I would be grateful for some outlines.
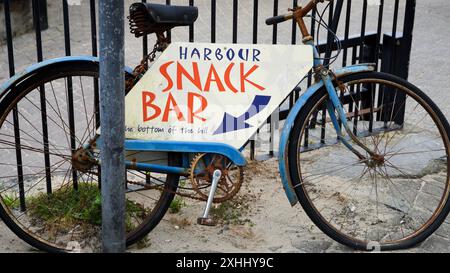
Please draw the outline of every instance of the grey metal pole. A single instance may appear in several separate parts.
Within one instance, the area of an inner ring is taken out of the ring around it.
[[[99,0],[100,72],[100,113],[102,145],[101,150],[101,159],[102,227],[102,234],[103,252],[111,252],[116,253],[125,251],[125,189],[124,185],[125,177],[124,152],[125,129],[124,120],[124,9],[124,0]]]

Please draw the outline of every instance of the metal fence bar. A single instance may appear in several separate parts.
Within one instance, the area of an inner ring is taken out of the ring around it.
[[[273,24],[272,39],[272,44],[277,44],[277,36],[278,24]],[[278,14],[278,0],[274,0],[273,9],[273,16],[277,16]]]
[[[409,72],[410,59],[412,48],[413,31],[415,18],[416,6],[416,0],[407,0],[405,10],[405,15],[403,29],[403,40],[402,44],[404,45],[404,50],[402,50],[402,55],[405,59],[405,65],[403,66],[404,70],[400,76],[407,80]]]
[[[316,22],[317,10],[315,9],[313,9],[311,15],[311,29],[310,33],[314,40],[316,37]],[[307,81],[307,85],[308,87],[311,86],[312,82],[312,74],[311,72],[308,76]],[[299,97],[299,91],[296,91],[295,94],[295,101],[297,101]]]
[[[253,3],[253,27],[252,40],[253,44],[257,44],[258,40],[258,10],[259,2],[258,0],[254,0]],[[253,139],[250,140],[250,160],[254,160],[255,158],[255,145],[257,134],[259,133],[259,129],[258,128],[257,132],[253,138]]]
[[[344,43],[348,42],[349,36],[350,27],[351,7],[351,0],[347,0],[346,9],[346,13],[344,29]],[[342,65],[343,67],[347,66],[348,51],[348,47],[344,47],[343,50],[342,61]],[[342,101],[344,97],[344,93],[342,90],[340,96],[341,101]],[[339,121],[339,126],[343,125],[341,120],[339,120]],[[350,104],[348,107],[350,108]]]
[[[375,55],[376,67],[378,70],[378,66],[380,55],[381,41],[383,20],[384,6],[384,0],[380,0],[379,12],[378,21],[377,31],[376,44]]]
[[[7,51],[8,59],[9,71],[9,75],[12,76],[15,74],[14,50],[13,46],[12,31],[11,21],[10,10],[10,0],[4,0],[4,8],[5,20],[5,24],[7,43]]]
[[[91,37],[92,55],[94,56],[98,56],[97,35],[96,15],[95,0],[90,0],[90,8],[91,30]],[[99,99],[99,89],[98,78],[96,78],[92,81],[94,81],[94,99],[95,123],[95,127],[98,129],[100,126],[100,120]]]
[[[381,0],[380,3],[378,14],[377,36],[376,37],[375,46],[373,54],[373,61],[376,65],[376,69],[378,69],[381,39],[382,25],[384,5],[384,0]],[[374,114],[375,96],[375,91],[376,93],[375,86],[371,85],[369,86],[370,92],[370,103],[369,132],[372,133],[373,131]]]
[[[344,31],[344,42],[347,41],[348,41],[350,32],[351,5],[351,0],[347,0],[346,11],[346,15]],[[348,49],[349,48],[345,47],[343,49],[343,58],[342,65],[344,68],[347,64],[348,53]]]
[[[274,139],[274,133],[276,128],[276,124],[275,113],[272,113],[269,118],[268,123],[269,121],[269,136],[270,134],[269,142],[269,155],[272,156],[274,155],[274,147],[273,143]],[[277,44],[278,28],[278,24],[274,24],[273,26],[272,33],[272,44]],[[278,14],[278,4],[279,6],[278,0],[274,0],[273,5],[273,16],[277,16]],[[279,107],[277,111],[279,112]]]
[[[26,210],[23,169],[22,158],[19,121],[17,107],[13,107],[13,120],[14,132],[16,155],[17,171],[19,191],[19,195],[20,209],[23,213]],[[10,0],[5,0],[4,2],[5,22],[7,45],[9,71],[9,75],[12,76],[15,74],[14,49],[13,46],[12,31],[10,11]]]
[[[291,33],[291,44],[294,45],[296,44],[297,36],[297,25],[295,20],[292,20]],[[292,108],[294,104],[295,94],[297,92],[299,92],[296,87],[296,90],[292,93],[289,96],[289,108]],[[294,9],[298,4],[298,0],[293,0],[293,4],[292,5]]]
[[[47,114],[45,92],[45,86],[39,86],[41,111],[42,131],[44,155],[45,170],[46,176],[46,183],[47,193],[52,193],[51,180],[50,159],[49,152],[48,131]],[[37,57],[37,61],[39,62],[43,60],[42,45],[41,32],[41,28],[40,9],[38,0],[32,0],[33,19],[35,28],[36,41]]]
[[[189,25],[189,42],[194,42],[194,23],[193,23]],[[189,0],[189,6],[193,6],[194,4],[194,0]]]
[[[143,54],[143,58],[145,58],[148,54],[148,36],[147,34],[142,37],[142,44]],[[142,0],[143,4],[144,3],[148,2],[146,0]]]
[[[361,24],[361,29],[360,38],[361,42],[360,44],[359,59],[359,63],[360,63],[364,62],[363,55],[364,57],[365,38],[366,27],[367,19],[367,0],[364,0],[363,3],[362,17]]]
[[[211,43],[215,43],[216,41],[216,0],[211,0]]]
[[[39,15],[41,29],[43,30],[48,28],[48,22],[47,5],[47,0],[39,0],[40,2],[39,7],[39,11],[40,17]]]
[[[399,0],[395,0],[395,2],[394,13],[393,18],[392,35],[391,35],[393,39],[395,39],[397,35],[398,14],[399,10]],[[393,50],[392,53],[389,71],[394,71],[395,61],[396,50],[394,46],[392,49]]]
[[[71,77],[67,77],[67,82],[65,82],[67,89],[67,97],[68,103],[67,101],[69,123],[70,137],[70,145],[73,152],[76,148],[75,123],[74,109],[73,96],[73,85]],[[70,57],[71,54],[70,31],[70,26],[68,6],[67,0],[62,0],[63,8],[64,33],[64,38],[65,54]],[[72,172],[73,184],[74,189],[78,189],[78,175],[77,171],[73,170]]]
[[[330,30],[335,33],[337,32],[339,22],[342,10],[343,2],[343,0],[338,0],[336,3],[336,7],[333,6],[333,2],[331,3],[330,8],[329,15],[330,15],[329,19],[330,23]],[[327,42],[329,48],[327,48],[325,55],[324,66],[327,66],[330,62],[330,58],[332,53],[331,50],[331,45],[333,42],[334,36],[330,33],[328,33]]]
[[[167,33],[167,38],[170,42],[171,40],[171,30],[168,30]],[[171,5],[171,0],[166,0],[166,5]]]
[[[96,15],[96,11],[95,0],[90,0],[90,9],[91,31],[91,38],[92,56],[98,56],[97,34]],[[94,116],[95,120],[94,124],[96,130],[100,127],[100,102],[99,85],[99,81],[98,77],[93,79],[94,95]],[[101,190],[101,168],[99,165],[98,170],[98,186]]]
[[[232,43],[237,43],[238,35],[238,0],[233,0],[233,24]]]
[[[258,14],[259,2],[258,0],[254,0],[253,3],[253,29],[252,38],[253,44],[257,44],[258,42]]]
[[[98,56],[97,36],[96,16],[95,0],[90,0],[90,9],[91,29],[91,40],[92,52],[93,56]]]

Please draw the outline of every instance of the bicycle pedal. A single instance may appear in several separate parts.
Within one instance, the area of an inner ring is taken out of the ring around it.
[[[217,223],[214,219],[210,218],[199,217],[197,220],[197,224],[207,226],[215,226]]]

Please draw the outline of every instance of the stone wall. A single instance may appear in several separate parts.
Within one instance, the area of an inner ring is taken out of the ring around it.
[[[17,36],[30,31],[33,29],[32,8],[31,0],[10,0],[11,23],[12,27],[13,36]],[[6,34],[5,17],[4,4],[2,0],[0,0],[0,44],[6,44]]]

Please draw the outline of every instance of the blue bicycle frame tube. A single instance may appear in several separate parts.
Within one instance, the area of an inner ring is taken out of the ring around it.
[[[299,202],[294,191],[290,175],[288,160],[288,146],[292,130],[297,117],[302,109],[313,95],[320,90],[325,87],[331,98],[327,106],[327,111],[329,112],[331,120],[337,132],[338,136],[342,136],[341,130],[343,128],[339,124],[339,118],[341,119],[343,126],[347,126],[348,131],[348,125],[346,115],[341,105],[330,75],[326,72],[326,76],[319,81],[309,87],[300,97],[291,109],[287,118],[280,136],[279,149],[279,166],[282,183],[287,197],[291,205],[293,206]],[[357,64],[350,66],[335,70],[334,75],[341,77],[348,75],[366,72],[370,72],[375,70],[375,64]],[[304,43],[313,47],[314,57],[314,71],[320,70],[322,66],[322,60],[312,40]],[[354,152],[354,148],[342,137],[338,139],[348,148]],[[338,109],[337,114],[339,116],[336,116],[336,109]]]
[[[144,163],[135,162],[129,161],[125,161],[125,166],[126,164],[127,169],[133,169],[141,171],[155,172],[158,173],[173,174],[186,175],[189,173],[187,168],[163,165]]]
[[[355,150],[351,144],[347,140],[342,137],[342,131],[338,121],[339,116],[342,125],[349,131],[346,114],[338,96],[331,77],[326,68],[322,68],[321,75],[322,81],[329,95],[332,104],[328,103],[327,106],[327,112],[328,110],[333,125],[335,129],[339,139],[346,147],[353,151]],[[319,69],[323,64],[322,60],[312,40],[306,43],[307,44],[313,46],[314,58],[314,70]],[[322,71],[328,72],[326,74],[322,74]],[[338,116],[337,118],[335,112],[336,109]]]

